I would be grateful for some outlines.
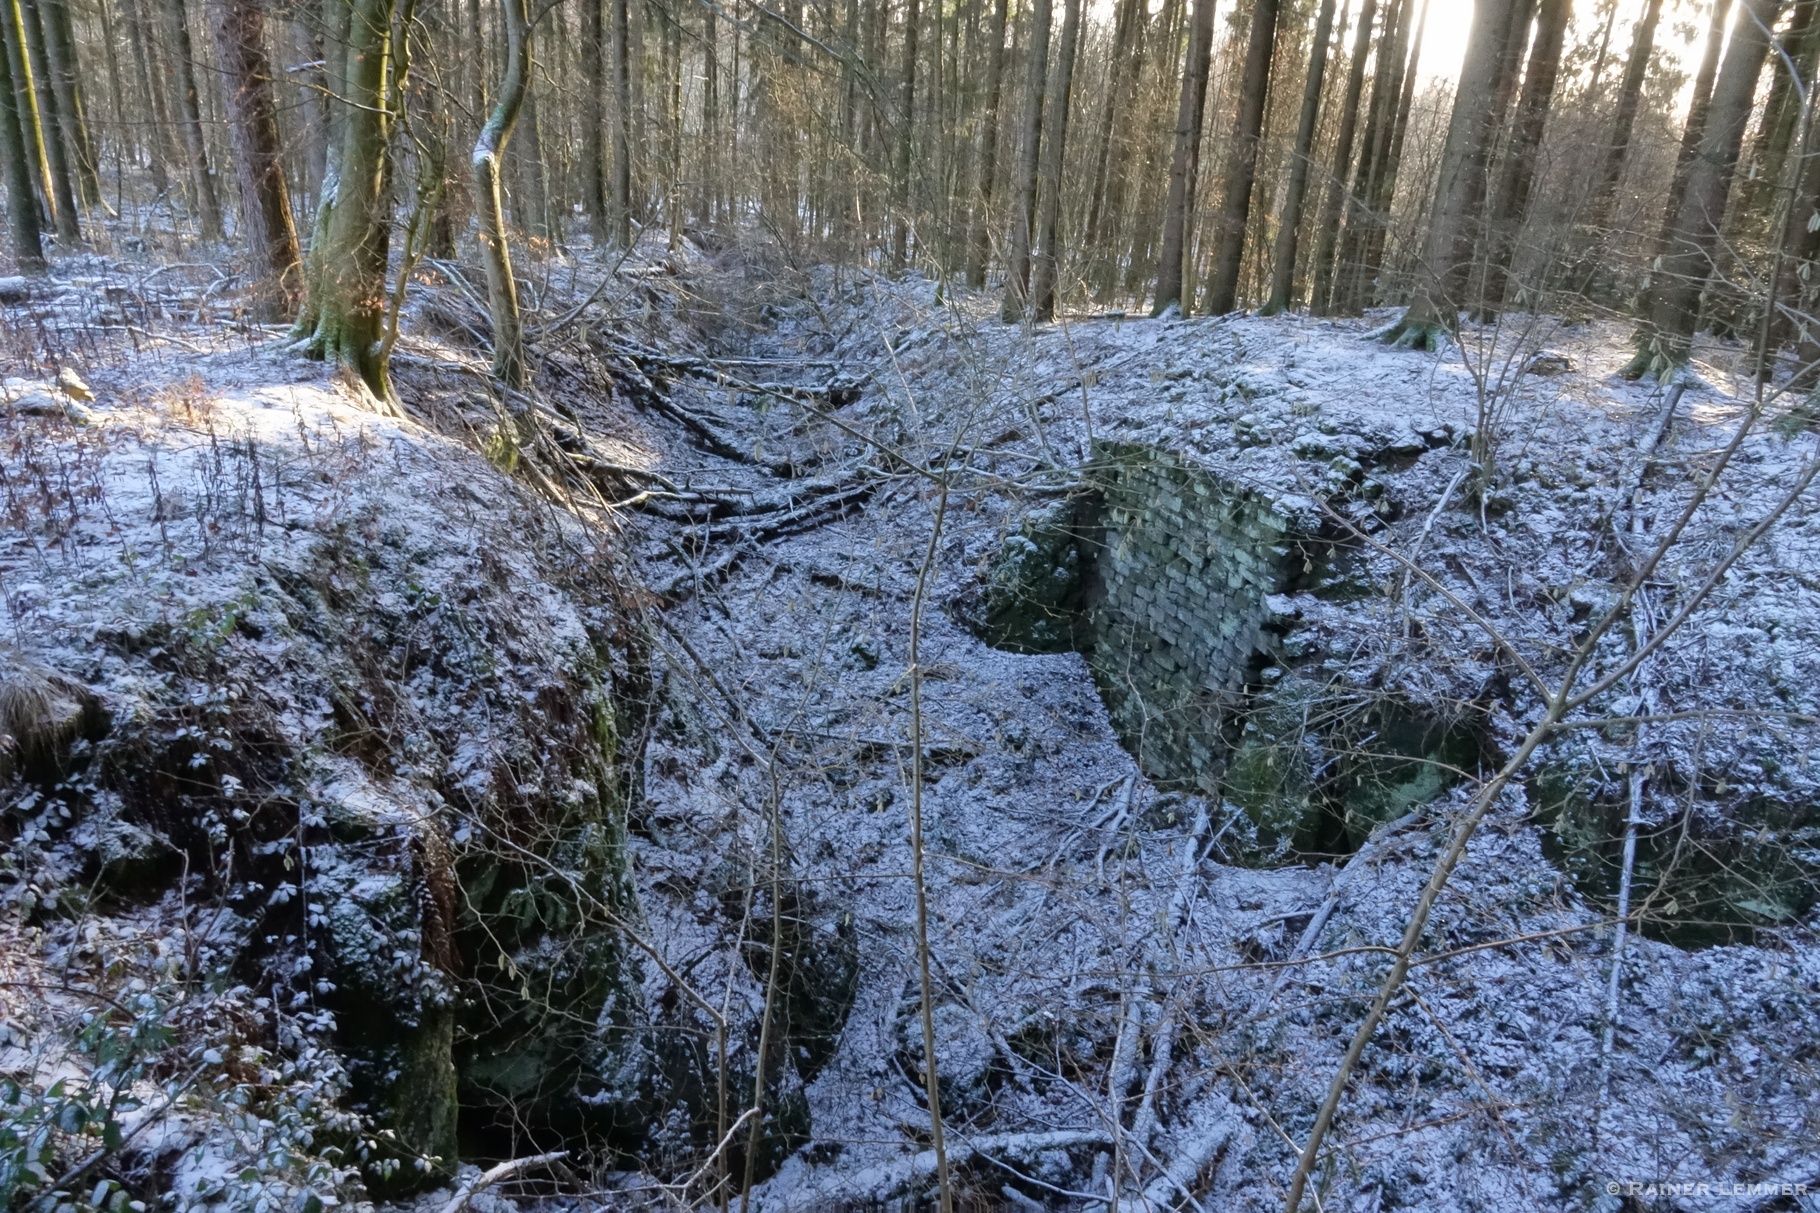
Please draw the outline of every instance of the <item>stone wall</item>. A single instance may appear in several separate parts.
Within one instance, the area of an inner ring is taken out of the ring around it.
[[[1215,794],[1230,747],[1228,732],[1245,687],[1277,644],[1284,620],[1271,604],[1305,568],[1307,529],[1283,503],[1181,461],[1160,448],[1102,444],[1095,448],[1092,481],[1103,503],[1087,597],[1089,653],[1116,726],[1129,741],[1147,775]]]

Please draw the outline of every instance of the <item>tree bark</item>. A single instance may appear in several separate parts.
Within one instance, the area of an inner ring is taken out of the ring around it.
[[[1047,65],[1052,18],[1051,0],[1033,0],[1033,11],[1026,65],[1026,86],[1012,202],[1014,209],[1001,320],[1007,323],[1022,320],[1029,286],[1030,262],[1037,195],[1040,145],[1043,134]]]
[[[254,308],[260,320],[271,322],[294,312],[300,301],[302,266],[284,169],[270,63],[265,46],[264,17],[259,0],[213,0],[212,23],[233,150],[239,199],[240,233],[254,261],[258,276],[254,291]]]
[[[1639,352],[1622,371],[1628,379],[1650,374],[1663,382],[1687,363],[1703,286],[1712,269],[1724,227],[1728,197],[1753,108],[1757,84],[1771,41],[1769,33],[1784,6],[1783,0],[1740,0],[1741,7],[1716,83],[1698,151],[1689,165],[1684,196],[1663,233],[1660,269],[1652,275],[1642,322],[1635,333]]]
[[[393,125],[391,40],[394,0],[355,0],[349,15],[349,34],[340,77],[344,91],[337,101],[339,141],[329,169],[308,267],[308,294],[296,331],[306,353],[341,363],[389,408],[396,404],[382,347],[387,259],[390,238],[389,147]]]
[[[1760,124],[1744,162],[1750,166],[1740,210],[1745,215],[1755,214],[1768,221],[1777,209],[1777,190],[1798,122],[1800,106],[1800,88],[1813,80],[1815,52],[1820,49],[1820,0],[1795,0],[1788,29],[1774,41],[1769,68],[1770,85]]]
[[[1509,0],[1478,0],[1450,121],[1433,208],[1413,298],[1403,317],[1385,335],[1401,348],[1437,348],[1442,335],[1457,323],[1460,291],[1469,268],[1473,222],[1483,198],[1487,161],[1495,133],[1498,78],[1516,4]]]
[[[1229,147],[1221,209],[1217,221],[1217,242],[1213,270],[1206,297],[1206,312],[1215,315],[1227,314],[1237,306],[1237,290],[1247,237],[1258,150],[1265,114],[1280,11],[1279,0],[1253,0],[1250,31],[1234,128]]]
[[[1144,25],[1148,14],[1145,0],[1120,0],[1116,10],[1114,36],[1109,67],[1111,79],[1101,109],[1087,219],[1084,230],[1085,250],[1089,258],[1088,280],[1099,294],[1108,290],[1113,268],[1108,231],[1109,218],[1116,215],[1119,182],[1110,181],[1110,173],[1123,171],[1123,158],[1114,156],[1114,144],[1122,151],[1128,140],[1123,134],[1115,135],[1115,120],[1121,115],[1128,115],[1141,64]],[[1116,217],[1110,223],[1116,231]]]
[[[32,164],[35,182],[40,192],[39,200],[42,218],[56,227],[59,238],[63,240],[65,223],[74,221],[58,213],[58,189],[53,177],[29,47],[25,15],[19,0],[0,0],[5,6],[4,17],[7,24],[7,46],[18,114],[27,154]]]
[[[182,130],[203,239],[208,242],[225,240],[222,215],[208,159],[194,69],[194,60],[184,0],[161,0],[174,62],[174,85],[177,92]]]
[[[43,252],[39,205],[36,197],[31,163],[23,127],[13,71],[13,57],[8,47],[0,46],[0,159],[4,170],[14,257],[18,270],[25,274],[43,274],[48,268]],[[7,20],[2,41],[12,42],[12,22]]]
[[[1006,56],[1005,38],[1008,21],[1008,0],[994,0],[987,39],[986,99],[981,121],[980,149],[976,173],[975,205],[969,238],[965,272],[967,284],[974,289],[984,288],[990,252],[990,236],[996,199],[1004,71]]]
[[[902,270],[908,259],[910,230],[913,225],[911,164],[914,142],[915,104],[920,18],[920,0],[906,0],[904,48],[900,86],[895,158],[893,167],[894,205],[891,263],[894,270]]]
[[[1295,293],[1295,272],[1303,205],[1319,114],[1336,4],[1334,0],[1322,0],[1315,23],[1301,109],[1273,256],[1270,296],[1260,314],[1268,316],[1289,310]]]
[[[1376,0],[1362,0],[1347,79],[1341,104],[1340,123],[1325,197],[1317,225],[1317,244],[1313,260],[1314,291],[1310,310],[1317,315],[1327,314],[1331,309],[1338,237],[1345,210],[1348,177],[1351,171],[1353,146],[1357,135],[1360,102],[1376,10]]]
[[[1486,281],[1479,311],[1480,321],[1489,322],[1514,294],[1516,285],[1509,272],[1517,238],[1526,221],[1535,179],[1535,165],[1558,75],[1570,0],[1540,0],[1536,35],[1524,76],[1523,87],[1487,225],[1491,244],[1487,260]]]
[[[1390,223],[1395,186],[1399,124],[1407,116],[1402,101],[1413,78],[1415,64],[1406,61],[1415,0],[1397,0],[1386,17],[1387,28],[1381,40],[1367,123],[1351,193],[1354,205],[1346,216],[1330,312],[1359,315],[1374,293],[1374,285]]]
[[[494,351],[493,375],[510,388],[522,388],[525,376],[522,322],[505,227],[502,191],[502,157],[516,125],[529,89],[531,61],[526,0],[503,0],[506,66],[492,111],[474,147],[471,162],[479,219],[479,243],[486,272]]]
[[[1037,242],[1031,295],[1034,320],[1043,324],[1053,319],[1059,274],[1058,231],[1063,181],[1063,171],[1074,68],[1078,47],[1082,0],[1064,0],[1064,16],[1056,64],[1050,74],[1044,108],[1050,119],[1041,153]]]
[[[66,0],[38,0],[47,53],[50,79],[78,188],[85,205],[104,206],[95,145],[90,132],[80,80],[80,66]]]
[[[146,132],[143,150],[155,193],[161,197],[171,188],[167,166],[173,158],[169,146],[169,125],[150,40],[150,33],[141,8],[141,0],[124,0],[126,21],[137,80],[142,118],[140,125]]]
[[[582,62],[583,90],[580,107],[582,199],[595,248],[605,248],[610,239],[605,179],[603,134],[604,116],[602,103],[606,81],[605,58],[602,36],[602,0],[580,0],[580,54]],[[707,20],[713,21],[711,8]]]
[[[43,143],[47,154],[46,163],[53,191],[54,217],[59,241],[73,245],[81,243],[78,196],[69,132],[60,108],[47,46],[41,0],[22,0],[22,12],[32,75],[41,118]]]
[[[633,145],[630,22],[627,0],[610,0],[613,81],[615,104],[613,131],[613,161],[609,213],[609,240],[614,247],[624,250],[631,248],[632,182],[631,162]]]
[[[1182,310],[1187,239],[1192,213],[1206,94],[1211,61],[1212,32],[1215,0],[1195,0],[1189,31],[1175,135],[1152,315],[1157,317],[1172,309]],[[1364,0],[1368,7],[1375,0]]]

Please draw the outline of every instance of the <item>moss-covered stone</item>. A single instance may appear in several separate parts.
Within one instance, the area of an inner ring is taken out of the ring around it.
[[[1797,921],[1820,902],[1820,806],[1765,796],[1739,797],[1721,807],[1713,803],[1722,792],[1669,788],[1678,808],[1672,812],[1647,811],[1639,828],[1632,880],[1632,904],[1645,934],[1685,947],[1750,941],[1758,929]],[[1534,818],[1543,831],[1544,851],[1585,893],[1611,901],[1621,882],[1623,841],[1630,809],[1628,775],[1601,769],[1582,746],[1560,743],[1544,756],[1527,787]]]
[[[1084,577],[1092,558],[1085,550],[1084,511],[1080,502],[1065,499],[1033,512],[1003,541],[990,570],[985,591],[981,632],[989,644],[1019,652],[1057,652],[1078,646]]]

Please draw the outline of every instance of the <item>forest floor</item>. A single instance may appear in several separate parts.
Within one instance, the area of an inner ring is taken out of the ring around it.
[[[1614,378],[1629,352],[1622,328],[1513,317],[1430,356],[1368,342],[1373,320],[1086,318],[1033,331],[998,325],[989,300],[732,251],[713,258],[692,248],[629,262],[593,312],[570,314],[590,292],[590,272],[555,270],[537,284],[547,353],[539,384],[563,439],[627,473],[625,507],[578,510],[642,586],[660,672],[631,844],[644,932],[671,970],[646,969],[645,1004],[687,1017],[682,979],[744,1023],[764,1017],[765,984],[742,941],[781,869],[811,950],[850,958],[850,1008],[826,1047],[794,1058],[807,1138],[753,1194],[758,1210],[840,1208],[925,1194],[934,1184],[924,1101],[909,833],[913,712],[920,713],[936,1040],[950,1158],[979,1198],[1025,1208],[1141,1200],[1157,1207],[1278,1208],[1300,1143],[1467,790],[1463,784],[1344,856],[1260,868],[1231,846],[1232,807],[1152,783],[1120,741],[1083,655],[1010,653],[981,641],[968,614],[1005,539],[1031,510],[1070,491],[1096,440],[1162,445],[1359,539],[1362,584],[1403,584],[1401,598],[1344,602],[1305,593],[1288,604],[1348,681],[1435,701],[1490,702],[1493,749],[1509,747],[1541,709],[1499,654],[1503,643],[1551,679],[1585,619],[1612,602],[1641,537],[1662,533],[1751,406],[1738,349],[1704,346],[1659,447],[1646,451],[1669,394]],[[1820,947],[1811,910],[1713,947],[1630,938],[1610,1044],[1611,905],[1546,854],[1548,828],[1517,786],[1498,805],[1439,904],[1431,949],[1367,1055],[1337,1126],[1321,1196],[1325,1209],[1792,1208],[1759,1184],[1820,1184]],[[396,450],[404,496],[463,465],[419,458],[418,427],[485,450],[500,416],[479,385],[472,304],[447,285],[414,301],[397,369],[408,418],[363,420],[334,378],[281,352],[278,332],[210,322],[214,272],[95,263],[6,315],[39,367],[7,388],[35,450],[99,461],[124,426],[153,439],[204,414],[240,438],[344,428],[355,447]],[[1820,537],[1807,493],[1660,651],[1647,689],[1620,688],[1591,711],[1664,717],[1650,732],[1591,743],[1593,761],[1690,765],[1739,798],[1811,804],[1820,794],[1809,749],[1820,708]],[[1811,432],[1763,426],[1652,582],[1660,621],[1815,455]],[[0,556],[16,647],[52,667],[66,666],[46,625],[89,590],[55,572],[56,551],[18,530]],[[110,500],[116,544],[156,546],[171,514],[152,472]],[[485,516],[447,547],[509,548],[510,518]],[[1482,492],[1459,491],[1475,432],[1502,474]],[[1705,1195],[1623,1197],[1621,1184],[1711,1184]],[[50,387],[59,366],[81,370],[92,402]],[[596,334],[615,352],[600,380]],[[742,503],[708,519],[702,501]]]

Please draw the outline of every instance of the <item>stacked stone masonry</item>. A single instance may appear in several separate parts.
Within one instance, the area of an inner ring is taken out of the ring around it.
[[[1286,589],[1302,566],[1290,513],[1256,490],[1233,485],[1158,448],[1101,443],[1095,450],[1092,478],[1104,502],[1089,619],[1092,661],[1117,727],[1131,742],[1147,775],[1216,794],[1228,747],[1226,731],[1246,684],[1278,642],[1270,599]]]

